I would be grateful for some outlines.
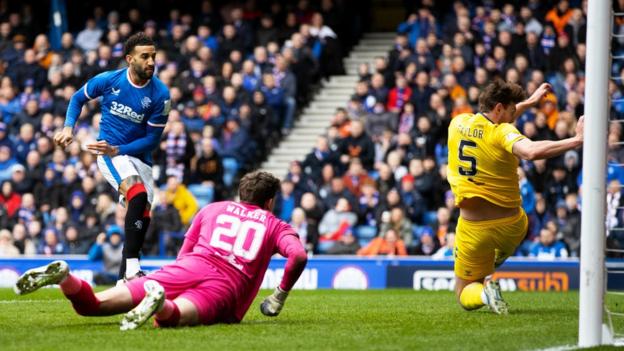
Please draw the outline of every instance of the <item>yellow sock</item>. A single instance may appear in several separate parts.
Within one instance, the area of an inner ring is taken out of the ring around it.
[[[483,284],[479,282],[474,282],[466,286],[465,286],[460,295],[460,305],[467,310],[474,310],[484,306],[482,295],[484,288]]]

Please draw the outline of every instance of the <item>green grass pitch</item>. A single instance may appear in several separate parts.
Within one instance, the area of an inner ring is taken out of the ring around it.
[[[454,294],[447,292],[422,292],[406,290],[352,291],[293,291],[281,315],[275,318],[263,317],[259,311],[259,301],[270,292],[262,290],[241,324],[171,329],[156,329],[149,323],[136,331],[120,332],[118,328],[119,316],[102,318],[77,316],[58,289],[44,289],[29,295],[18,297],[9,289],[0,289],[0,350],[81,350],[352,350],[533,350],[577,343],[578,313],[578,296],[577,292],[563,293],[507,293],[505,297],[511,306],[510,316],[497,316],[484,309],[466,313],[455,302]]]

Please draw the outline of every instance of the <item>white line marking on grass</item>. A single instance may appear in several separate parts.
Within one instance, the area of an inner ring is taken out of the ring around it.
[[[37,303],[44,302],[48,303],[53,302],[64,302],[64,300],[60,300],[42,299],[15,299],[13,300],[0,300],[0,304],[4,304],[25,303]]]
[[[544,349],[540,349],[536,351],[564,351],[582,349],[575,345],[562,345],[564,346],[558,346]],[[624,346],[624,338],[619,338],[615,339],[613,344],[609,346],[616,346],[616,347],[620,346]]]
[[[578,346],[569,345],[565,345],[563,346],[559,346],[543,349],[539,349],[536,351],[562,351],[573,350],[578,348]]]

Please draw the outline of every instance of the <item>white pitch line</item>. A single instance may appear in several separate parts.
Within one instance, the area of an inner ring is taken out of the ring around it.
[[[578,346],[570,345],[566,345],[562,346],[559,346],[543,349],[536,350],[539,351],[563,351],[574,350],[578,348]]]
[[[557,346],[549,348],[536,350],[539,351],[564,351],[581,349],[576,345],[564,345],[562,346]],[[618,347],[620,346],[624,346],[624,338],[618,338],[616,339],[615,339],[613,344],[606,346],[614,346]]]
[[[53,302],[65,302],[62,300],[57,300],[37,299],[23,299],[25,300],[20,299],[17,299],[13,300],[0,300],[0,304],[6,304],[25,303],[37,303],[44,302],[48,303]]]

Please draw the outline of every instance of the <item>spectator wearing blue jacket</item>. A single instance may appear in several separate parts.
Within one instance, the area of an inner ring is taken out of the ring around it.
[[[0,148],[0,182],[11,179],[12,171],[12,167],[18,163],[12,156],[11,150],[8,146],[2,145]]]
[[[281,186],[280,192],[277,194],[273,211],[279,218],[286,222],[290,222],[294,210],[298,204],[298,197],[295,192],[294,183],[291,181],[286,179],[281,182],[280,188]]]
[[[0,122],[0,146],[6,146],[10,148],[12,151],[14,148],[14,144],[13,142],[9,136],[9,134],[7,130],[7,126],[4,122]]]
[[[198,28],[198,39],[207,47],[211,50],[214,56],[218,52],[219,42],[217,36],[212,34],[212,31],[209,26],[205,25],[200,25]]]
[[[260,89],[264,95],[267,103],[274,111],[278,112],[278,115],[283,116],[284,96],[284,90],[281,88],[276,86],[274,77],[271,73],[263,74],[262,81],[262,85]]]
[[[88,255],[89,260],[94,261],[103,261],[104,267],[104,271],[96,275],[94,279],[97,284],[110,284],[116,282],[122,259],[123,239],[123,232],[122,228],[116,225],[110,225],[105,233],[101,233],[97,236],[96,241],[89,250]]]
[[[561,241],[556,240],[556,234],[552,227],[548,225],[540,231],[539,241],[532,246],[529,256],[531,257],[535,257],[539,260],[553,260],[557,258],[568,258],[568,252],[565,244]]]
[[[244,163],[249,155],[247,146],[245,147],[249,142],[248,132],[244,129],[240,127],[240,121],[237,119],[231,119],[226,122],[225,127],[222,131],[220,140],[221,148],[221,154],[223,158],[235,158],[239,165]]]
[[[15,67],[23,56],[24,52],[26,48],[26,43],[27,39],[24,35],[20,34],[13,35],[12,43],[7,45],[0,53],[0,59],[6,63],[8,67]],[[7,70],[7,75],[13,79],[15,79],[16,70]]]
[[[397,28],[397,32],[407,34],[410,47],[414,47],[416,41],[420,38],[425,38],[430,32],[435,30],[435,19],[428,8],[421,8],[418,14],[413,13],[408,17],[407,21],[400,23]]]
[[[22,126],[19,129],[19,135],[16,139],[14,143],[14,155],[17,161],[23,164],[26,162],[26,158],[29,152],[37,148],[35,137],[35,129],[33,125],[29,123],[20,125]]]
[[[11,123],[15,115],[22,111],[22,108],[20,104],[19,100],[15,95],[13,89],[7,89],[3,96],[0,96],[0,114],[2,117],[2,122],[9,124]]]
[[[260,83],[260,79],[259,75],[255,72],[255,63],[250,59],[244,61],[242,65],[243,83],[243,88],[250,92],[252,92],[257,89]]]
[[[284,120],[282,126],[282,134],[288,134],[293,127],[295,111],[296,109],[296,102],[295,98],[297,93],[296,78],[289,68],[289,62],[282,55],[278,55],[276,58],[275,66],[273,70],[273,74],[276,85],[282,89],[284,94],[283,97],[283,103],[285,108],[284,113]]]
[[[44,239],[41,244],[37,251],[38,254],[49,256],[61,254],[65,253],[65,247],[59,239],[59,233],[53,228],[49,228],[44,231],[43,237]]]
[[[194,101],[188,101],[185,105],[181,117],[182,121],[189,132],[193,132],[200,133],[205,125],[205,122],[198,113],[196,105]]]
[[[236,90],[232,85],[224,87],[221,101],[220,105],[222,114],[225,116],[226,120],[228,120],[239,117],[239,113],[240,103],[238,100]]]
[[[524,170],[520,167],[518,167],[518,171],[520,191],[522,198],[522,207],[527,214],[532,214],[535,210],[535,205],[536,201],[535,196],[535,192],[533,187],[529,180],[526,177]]]

